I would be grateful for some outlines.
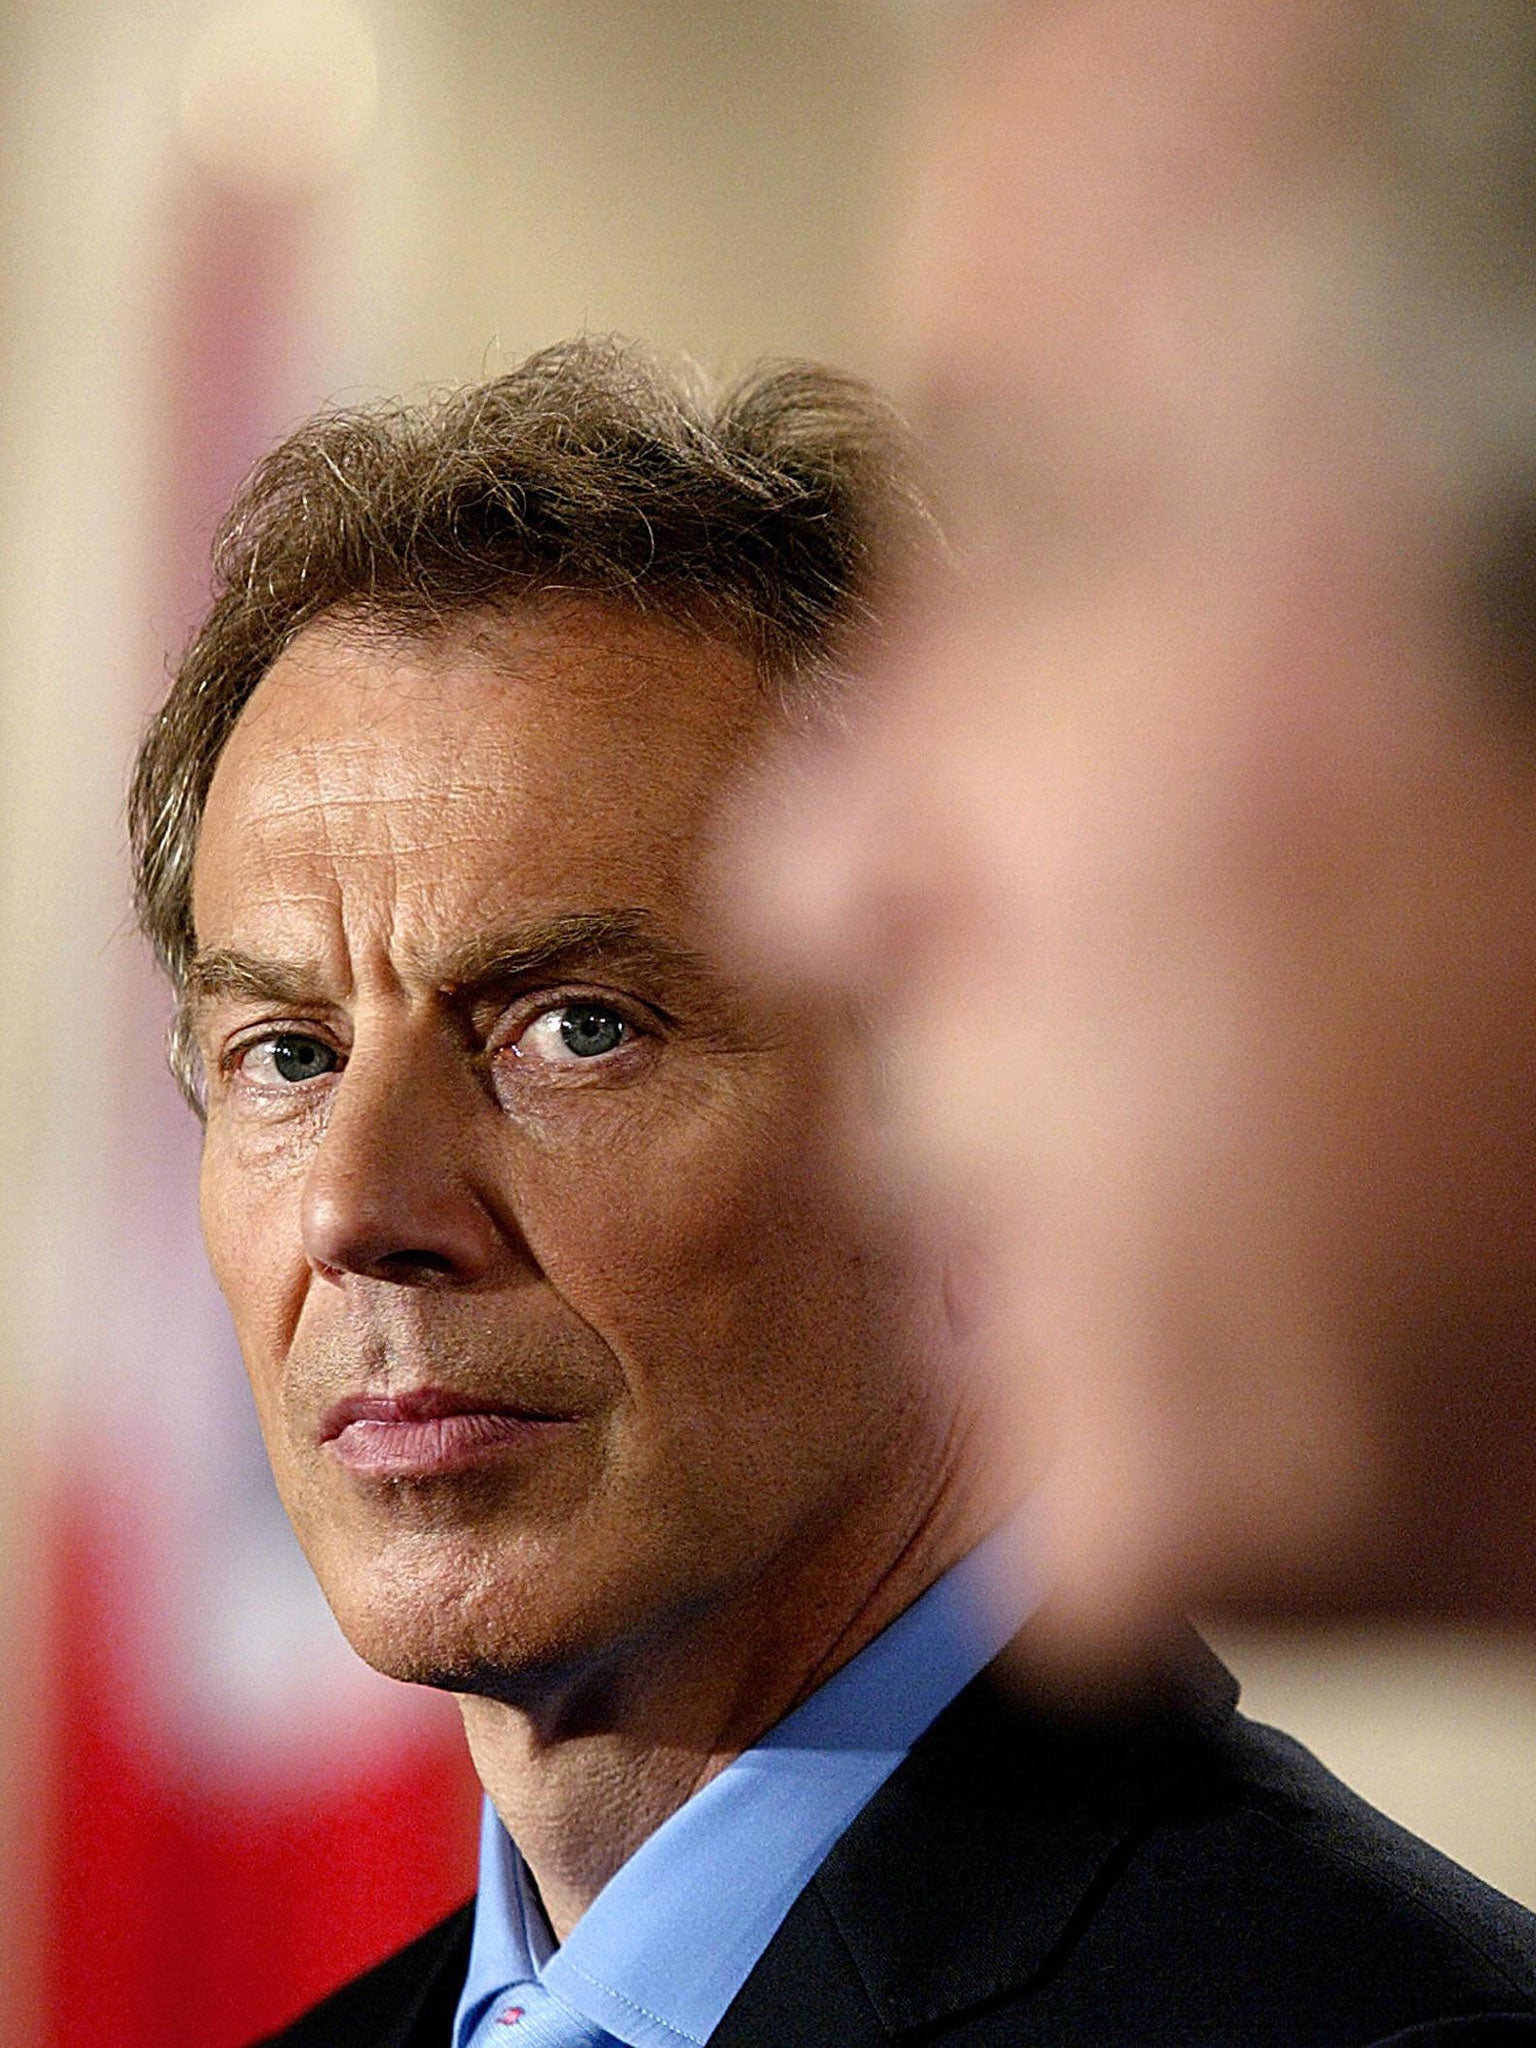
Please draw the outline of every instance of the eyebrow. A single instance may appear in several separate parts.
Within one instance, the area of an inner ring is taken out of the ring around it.
[[[317,991],[313,976],[300,967],[227,948],[210,948],[199,951],[187,971],[183,994],[183,1009],[191,1013],[221,999],[262,999],[301,1003],[315,999]]]
[[[703,956],[659,928],[649,912],[636,908],[565,913],[533,920],[468,940],[437,961],[420,963],[420,971],[443,993],[453,995],[482,993],[542,976],[594,967],[604,967],[663,979],[719,982],[719,973]]]
[[[719,973],[698,953],[658,929],[648,911],[626,908],[568,913],[534,919],[471,938],[439,958],[411,960],[410,965],[441,994],[461,998],[482,995],[540,977],[597,968],[640,974],[669,984],[684,980],[721,986]],[[190,1017],[221,1000],[273,1001],[302,1006],[327,1000],[315,971],[298,964],[247,954],[233,948],[213,947],[198,952],[187,973],[182,1010]]]

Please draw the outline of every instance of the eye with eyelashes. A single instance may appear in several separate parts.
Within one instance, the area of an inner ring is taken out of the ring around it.
[[[538,1012],[507,1048],[518,1059],[535,1059],[558,1065],[581,1064],[607,1056],[634,1042],[637,1033],[627,1018],[608,1004],[589,1000],[559,1003]]]
[[[262,1087],[284,1089],[302,1086],[342,1070],[346,1056],[335,1046],[317,1035],[296,1029],[269,1031],[257,1038],[244,1040],[220,1063],[225,1071]]]
[[[512,1092],[532,1085],[569,1086],[627,1079],[643,1069],[659,1044],[658,1020],[630,1005],[597,993],[570,993],[542,997],[534,1006],[517,1005],[496,1033],[489,1052],[498,1087]]]

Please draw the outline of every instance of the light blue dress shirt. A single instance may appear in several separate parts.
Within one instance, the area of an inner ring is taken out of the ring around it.
[[[518,1851],[487,1799],[483,1813],[477,1902],[469,1967],[455,2022],[454,2048],[464,2048],[493,2000],[510,1984],[530,1979],[627,2048],[695,2048],[706,2042],[804,1887],[834,1844],[935,1718],[1011,1639],[1035,1603],[1028,1589],[1026,1531],[1018,1520],[997,1531],[934,1585],[813,1695],[671,1815],[606,1884],[561,1946],[555,1944]]]

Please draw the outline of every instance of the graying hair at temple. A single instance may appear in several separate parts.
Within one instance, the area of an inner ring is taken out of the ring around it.
[[[323,614],[418,639],[481,609],[585,597],[607,601],[738,647],[750,656],[767,691],[786,708],[818,700],[852,634],[878,614],[882,592],[931,534],[898,416],[861,382],[810,364],[771,364],[724,388],[614,339],[585,339],[541,350],[507,375],[421,405],[391,404],[318,416],[290,435],[256,468],[221,527],[214,549],[214,600],[143,740],[131,785],[129,809],[139,920],[178,991],[194,953],[191,873],[204,803],[220,753],[256,684],[295,636]],[[176,1076],[195,1104],[195,1060],[179,1026],[170,1046]]]

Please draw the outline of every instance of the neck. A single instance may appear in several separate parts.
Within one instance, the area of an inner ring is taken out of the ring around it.
[[[915,1517],[893,1514],[903,1496],[880,1490],[797,1555],[774,1557],[733,1597],[559,1680],[514,1703],[473,1694],[460,1700],[471,1753],[480,1779],[531,1872],[556,1938],[563,1941],[602,1886],[666,1818],[852,1658],[979,1540],[999,1518],[999,1504],[953,1484],[949,1460]]]

